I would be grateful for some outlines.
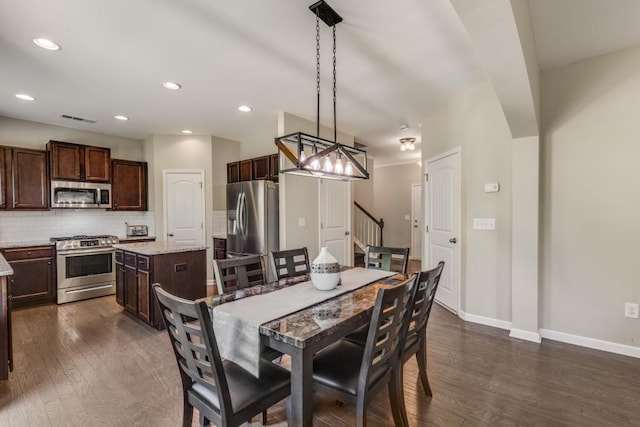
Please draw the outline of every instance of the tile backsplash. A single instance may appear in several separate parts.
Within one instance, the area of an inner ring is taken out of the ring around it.
[[[213,215],[212,232],[214,236],[226,235],[227,225],[227,210],[223,211],[213,211]]]
[[[155,225],[153,212],[117,212],[98,210],[51,210],[49,211],[14,211],[0,212],[0,242],[12,242],[42,240],[47,240],[52,237],[70,236],[79,234],[96,235],[103,234],[121,236],[126,236],[125,223],[147,225],[149,229],[149,235],[155,236]]]

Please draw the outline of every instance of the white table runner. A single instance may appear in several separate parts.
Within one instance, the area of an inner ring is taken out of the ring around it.
[[[391,272],[357,267],[341,272],[342,285],[331,291],[317,290],[310,281],[300,283],[274,292],[245,298],[216,306],[212,313],[214,329],[218,346],[222,357],[232,361],[250,372],[255,376],[259,376],[260,349],[260,339],[259,326],[265,323],[282,317],[387,277],[392,276],[396,272]]]

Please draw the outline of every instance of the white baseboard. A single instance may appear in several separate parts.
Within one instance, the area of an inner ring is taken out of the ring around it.
[[[510,337],[537,343],[541,343],[542,338],[539,332],[530,331],[514,328],[512,328],[509,335]]]
[[[458,316],[463,320],[475,323],[507,330],[511,330],[511,322],[501,320],[477,315],[473,314],[467,313],[459,309]]]
[[[586,337],[550,330],[544,329],[540,329],[540,333],[543,338],[580,346],[594,349],[618,354],[638,358],[640,358],[640,347],[633,346],[602,340]]]
[[[492,327],[503,329],[510,330],[510,337],[540,343],[542,338],[608,352],[636,358],[640,358],[640,347],[633,346],[607,341],[546,329],[540,329],[538,333],[514,328],[512,330],[512,323],[507,321],[476,315],[459,310],[457,315],[463,320]]]

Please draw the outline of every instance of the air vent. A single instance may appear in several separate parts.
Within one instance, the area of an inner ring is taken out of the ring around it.
[[[63,118],[72,120],[77,121],[91,123],[96,123],[97,121],[93,119],[89,119],[76,116],[69,115],[65,114],[60,114],[60,117]]]

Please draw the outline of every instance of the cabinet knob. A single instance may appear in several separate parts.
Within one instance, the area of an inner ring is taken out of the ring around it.
[[[28,250],[27,255],[31,255],[31,251],[29,251]]]
[[[51,262],[48,262],[48,265],[51,265]]]

